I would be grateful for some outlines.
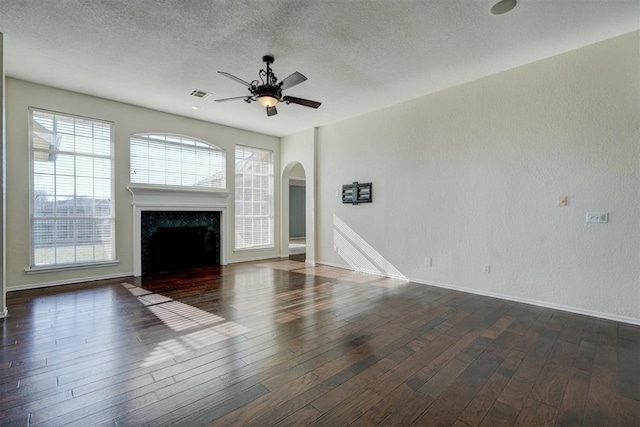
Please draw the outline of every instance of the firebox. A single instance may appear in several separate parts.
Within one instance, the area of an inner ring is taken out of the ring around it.
[[[141,211],[141,266],[143,279],[159,274],[220,265],[220,212],[216,211]]]

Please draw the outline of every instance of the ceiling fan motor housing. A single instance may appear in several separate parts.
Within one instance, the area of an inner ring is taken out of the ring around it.
[[[253,92],[256,97],[269,96],[280,100],[282,95],[282,88],[278,85],[258,85]]]

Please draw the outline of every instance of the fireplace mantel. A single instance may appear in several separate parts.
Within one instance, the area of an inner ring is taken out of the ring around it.
[[[232,193],[226,190],[214,190],[206,188],[194,187],[147,186],[143,185],[131,185],[126,188],[133,196],[132,205],[153,205],[158,204],[165,206],[176,204],[181,206],[188,205],[203,205],[219,206],[222,204],[226,207],[228,203],[227,200]]]
[[[133,239],[134,275],[139,277],[142,273],[141,260],[141,212],[149,210],[160,211],[217,211],[221,213],[220,223],[221,245],[220,261],[222,265],[227,265],[227,209],[234,200],[229,198],[233,193],[226,190],[216,190],[193,187],[189,188],[181,187],[134,185],[130,185],[127,189],[133,196],[132,204],[133,208]]]

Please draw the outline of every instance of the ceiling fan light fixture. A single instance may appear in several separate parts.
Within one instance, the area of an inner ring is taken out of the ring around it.
[[[261,106],[266,107],[272,107],[276,106],[279,102],[279,99],[276,98],[268,94],[258,96],[256,100]]]

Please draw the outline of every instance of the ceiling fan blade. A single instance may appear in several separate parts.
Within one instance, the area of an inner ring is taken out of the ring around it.
[[[245,86],[246,87],[250,87],[251,85],[250,83],[243,80],[229,73],[221,71],[218,71],[218,73],[223,75]]]
[[[284,102],[297,104],[313,108],[317,108],[322,104],[319,102],[305,99],[294,97],[288,96],[284,96],[282,99]]]
[[[277,114],[277,110],[275,106],[271,106],[273,107],[266,107],[267,116],[273,116]]]
[[[240,99],[244,100],[248,98],[248,96],[240,96],[236,97],[226,98],[220,99],[216,99],[215,102],[225,102],[235,100],[240,100]]]
[[[307,80],[307,77],[302,74],[298,72],[294,72],[294,73],[285,78],[281,81],[281,88],[284,90],[290,88],[303,82]]]

